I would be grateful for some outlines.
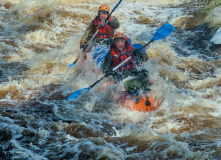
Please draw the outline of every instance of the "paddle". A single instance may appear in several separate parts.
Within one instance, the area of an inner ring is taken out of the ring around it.
[[[95,33],[89,41],[87,42],[82,51],[83,52],[91,45],[94,40],[94,38],[95,38],[97,34],[100,30],[102,26],[101,24]],[[113,9],[111,12],[105,20],[105,21],[108,20],[111,15],[116,9],[122,1],[123,0],[120,0],[117,4]],[[80,55],[78,55],[77,59],[71,64],[68,66],[71,67],[75,65],[75,64],[78,60]]]
[[[150,43],[163,38],[167,36],[175,30],[175,28],[170,24],[168,23],[164,25],[158,29],[154,36],[152,40],[151,40],[142,47],[139,50],[139,51],[146,47],[146,46],[150,44]],[[86,91],[88,90],[89,91],[97,84],[101,81],[106,77],[108,76],[105,75],[102,77],[94,83],[88,87],[80,89],[72,93],[67,99],[68,100],[72,99],[76,99],[81,93],[83,90]],[[133,57],[131,56],[129,57],[113,69],[113,71],[117,70],[120,67],[130,59]]]

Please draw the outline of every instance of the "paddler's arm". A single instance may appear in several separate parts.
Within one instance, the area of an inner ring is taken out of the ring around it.
[[[134,55],[137,57],[138,57],[139,60],[145,62],[149,59],[149,57],[147,53],[140,51],[137,50],[139,49],[132,47]],[[135,50],[136,50],[136,51],[135,52]]]
[[[119,28],[120,24],[118,21],[118,19],[114,16],[112,16],[111,19],[112,20],[108,22],[108,26],[109,24],[112,29],[116,29]]]
[[[91,22],[87,28],[80,42],[80,48],[84,48],[84,47],[88,41],[92,38],[93,34],[93,21],[91,21]]]

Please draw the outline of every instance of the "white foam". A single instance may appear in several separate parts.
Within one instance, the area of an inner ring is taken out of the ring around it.
[[[214,36],[211,38],[210,42],[213,42],[215,44],[221,44],[221,28],[219,28],[216,32]]]

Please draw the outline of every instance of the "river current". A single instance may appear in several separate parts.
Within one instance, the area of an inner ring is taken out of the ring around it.
[[[149,70],[149,79],[153,83],[151,93],[155,100],[161,103],[158,109],[149,113],[138,112],[124,107],[120,105],[116,92],[123,89],[123,81],[104,89],[104,82],[109,82],[106,78],[89,92],[83,92],[77,100],[66,101],[67,96],[79,89],[89,86],[104,75],[97,67],[90,54],[87,62],[81,57],[74,67],[67,68],[81,53],[80,46],[80,41],[89,23],[96,16],[99,5],[106,4],[112,9],[119,2],[115,0],[110,1],[100,0],[52,0],[48,1],[38,0],[1,0],[0,5],[0,149],[0,159],[28,159],[32,160],[61,159],[114,159],[118,160],[168,159],[195,159],[199,160],[214,159],[221,159],[221,68],[220,55],[209,50],[211,37],[200,37],[199,34],[204,31],[185,30],[185,23],[184,19],[188,19],[189,14],[194,8],[185,6],[181,0],[124,0],[112,15],[117,17],[121,25],[118,31],[122,31],[135,43],[140,43],[144,44],[151,40],[158,28],[167,22],[175,26],[176,30],[166,38],[151,43],[146,49],[150,59],[138,68]]]

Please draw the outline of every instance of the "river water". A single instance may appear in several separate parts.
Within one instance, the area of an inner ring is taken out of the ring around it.
[[[81,53],[79,46],[80,40],[87,26],[97,13],[97,8],[102,4],[108,4],[111,10],[119,1],[114,0],[110,2],[102,0],[58,0],[54,1],[32,0],[2,0],[0,6],[0,85],[0,159],[89,159],[132,159],[136,160],[151,159],[221,159],[221,91],[221,70],[220,55],[209,50],[211,35],[207,37],[200,36],[203,31],[188,31],[184,29],[185,25],[184,19],[188,19],[188,11],[194,8],[183,6],[182,1],[168,0],[161,1],[157,0],[124,0],[112,15],[117,17],[121,25],[118,31],[122,31],[136,43],[144,43],[150,41],[159,27],[168,22],[174,25],[176,29],[170,36],[152,43],[147,47],[147,52],[150,58],[148,62],[143,63],[139,68],[149,70],[149,80],[153,82],[151,94],[160,105],[157,110],[149,113],[143,113],[128,109],[120,105],[116,94],[119,90],[123,90],[123,81],[104,89],[103,85],[107,78],[98,84],[89,92],[83,92],[77,100],[66,101],[65,98],[74,91],[91,85],[103,75],[92,60],[89,53],[86,63],[81,57],[74,68],[67,68]]]

